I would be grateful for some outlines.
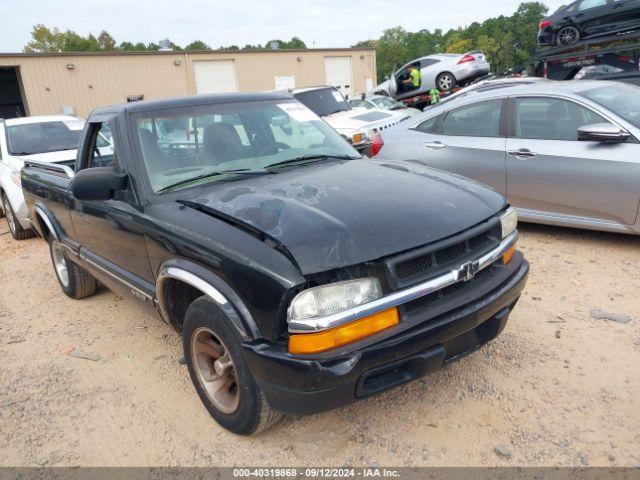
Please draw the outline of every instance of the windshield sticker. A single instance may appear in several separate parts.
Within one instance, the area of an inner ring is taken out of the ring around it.
[[[302,104],[294,103],[287,103],[283,104],[278,104],[277,106],[286,113],[292,118],[298,122],[314,121],[319,119],[319,117],[309,109]]]
[[[336,101],[340,103],[344,102],[344,99],[340,92],[336,91],[332,91],[332,94]]]
[[[79,119],[70,119],[68,120],[63,120],[63,122],[69,130],[75,131],[84,129],[84,121],[83,121]]]

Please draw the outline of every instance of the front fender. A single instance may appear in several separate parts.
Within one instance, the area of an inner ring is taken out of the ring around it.
[[[259,328],[245,304],[229,285],[221,278],[206,268],[196,263],[182,259],[172,259],[164,262],[159,269],[156,282],[156,298],[160,312],[165,321],[169,322],[169,316],[167,307],[165,303],[166,297],[165,289],[167,280],[174,279],[187,283],[211,298],[228,317],[243,340],[252,340],[261,337]]]

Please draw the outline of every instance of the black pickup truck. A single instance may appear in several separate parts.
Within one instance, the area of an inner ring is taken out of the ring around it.
[[[224,427],[240,434],[255,434],[285,414],[306,414],[334,408],[415,379],[495,338],[504,328],[525,284],[529,265],[515,248],[517,217],[501,195],[473,181],[411,163],[371,160],[363,157],[317,116],[287,94],[229,94],[134,103],[97,109],[88,117],[75,167],[28,161],[21,176],[33,229],[49,242],[54,271],[63,291],[76,300],[93,294],[99,283],[130,294],[182,334],[186,362],[196,390],[211,415]]]

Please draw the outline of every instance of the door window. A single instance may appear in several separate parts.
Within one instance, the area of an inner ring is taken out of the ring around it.
[[[443,122],[443,134],[450,135],[493,137],[500,136],[500,123],[502,107],[502,100],[498,99],[477,103],[459,108],[448,113]]]
[[[590,124],[599,123],[609,123],[606,119],[589,109],[568,100],[553,98],[518,98],[516,102],[516,137],[522,138],[556,140],[569,140],[577,141],[577,131],[579,127]]]
[[[89,157],[87,162],[85,168],[117,166],[117,159],[113,143],[112,130],[110,122],[103,122],[99,124],[96,124],[92,131],[94,135],[91,141]]]
[[[415,127],[416,130],[427,133],[438,133],[440,115],[431,118],[421,123]]]
[[[583,0],[579,5],[579,10],[582,11],[594,8],[602,7],[607,5],[607,1],[605,0]]]
[[[425,59],[421,60],[421,68],[425,68],[436,64],[440,62],[440,60],[434,59]]]

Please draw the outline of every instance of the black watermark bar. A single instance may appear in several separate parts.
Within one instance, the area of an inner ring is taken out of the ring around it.
[[[421,467],[417,468],[373,467],[240,467],[142,467],[138,468],[114,467],[0,467],[0,480],[187,480],[287,479],[382,479],[407,480],[563,480],[640,480],[640,467],[619,468],[597,467],[580,468],[562,467],[555,468],[509,467],[475,468],[463,467]]]

